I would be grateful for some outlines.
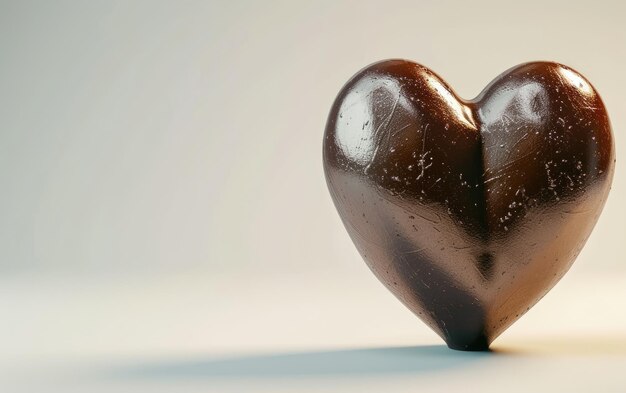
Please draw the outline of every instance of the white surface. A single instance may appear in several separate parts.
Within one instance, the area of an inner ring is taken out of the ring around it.
[[[626,381],[626,320],[622,306],[626,291],[620,276],[591,274],[575,269],[541,302],[494,343],[495,353],[465,353],[448,350],[440,339],[390,295],[357,260],[353,268],[320,273],[286,272],[280,276],[257,271],[239,275],[218,276],[204,270],[169,276],[133,276],[92,279],[47,276],[3,278],[0,305],[3,321],[0,327],[1,365],[0,392],[131,391],[305,392],[320,391],[377,392],[383,390],[428,392],[432,391],[521,392],[534,391],[621,392]]]

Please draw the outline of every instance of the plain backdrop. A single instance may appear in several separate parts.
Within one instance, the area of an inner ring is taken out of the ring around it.
[[[0,284],[4,359],[23,371],[44,353],[59,359],[70,352],[83,359],[87,353],[136,354],[194,351],[204,353],[217,349],[283,348],[394,343],[417,344],[419,336],[440,342],[371,276],[345,232],[326,189],[321,162],[322,135],[330,105],[342,85],[360,68],[384,58],[407,58],[426,65],[446,79],[461,97],[472,98],[502,71],[525,61],[550,60],[564,63],[585,75],[602,95],[612,121],[618,158],[612,192],[593,234],[569,274],[528,317],[532,323],[510,331],[561,332],[561,326],[617,331],[625,326],[618,310],[626,305],[620,283],[626,275],[622,245],[626,236],[626,180],[621,152],[626,151],[626,46],[625,7],[622,1],[272,1],[135,1],[0,1]],[[618,288],[601,292],[606,281]]]
[[[338,90],[359,68],[385,58],[408,58],[426,65],[444,77],[462,97],[472,98],[499,73],[517,64],[533,60],[555,60],[577,69],[593,83],[605,100],[614,128],[618,157],[614,187],[604,213],[580,260],[588,269],[614,269],[623,264],[619,248],[624,237],[626,187],[619,155],[625,143],[620,135],[626,121],[626,73],[622,70],[626,59],[626,33],[621,2],[548,1],[503,3],[422,1],[292,2],[141,1],[51,2],[3,2],[0,14],[0,213],[0,268],[3,273],[28,270],[76,271],[182,269],[195,265],[215,269],[332,269],[335,264],[355,263],[356,253],[340,223],[326,189],[321,164],[321,140],[327,113]]]

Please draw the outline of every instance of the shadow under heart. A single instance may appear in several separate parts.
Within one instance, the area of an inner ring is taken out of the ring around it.
[[[428,346],[393,347],[282,353],[211,358],[129,365],[114,370],[115,376],[122,378],[154,379],[185,378],[243,378],[247,377],[266,378],[283,378],[307,376],[317,377],[336,376],[411,374],[461,367],[496,355],[490,352],[462,352],[451,350],[443,345],[430,345]]]

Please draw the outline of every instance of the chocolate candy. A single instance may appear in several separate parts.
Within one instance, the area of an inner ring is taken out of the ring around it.
[[[444,339],[450,348],[464,350],[486,350],[494,339],[542,298],[565,274],[584,245],[605,203],[614,171],[614,146],[609,119],[600,96],[587,80],[571,68],[552,62],[537,62],[518,65],[496,78],[476,99],[462,101],[440,77],[425,67],[406,60],[387,60],[372,65],[358,72],[341,90],[330,111],[324,138],[323,161],[329,190],[348,233],[371,270],[394,295]]]

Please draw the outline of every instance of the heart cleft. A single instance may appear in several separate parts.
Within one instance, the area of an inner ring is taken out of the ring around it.
[[[324,169],[331,196],[351,239],[374,274],[403,303],[447,342],[450,348],[462,350],[487,350],[491,342],[542,298],[568,270],[588,238],[604,206],[613,177],[615,157],[610,121],[600,96],[585,78],[569,67],[551,62],[532,62],[513,67],[494,80],[473,100],[461,100],[441,78],[424,66],[405,60],[386,60],[362,69],[342,88],[330,111],[323,142]]]

